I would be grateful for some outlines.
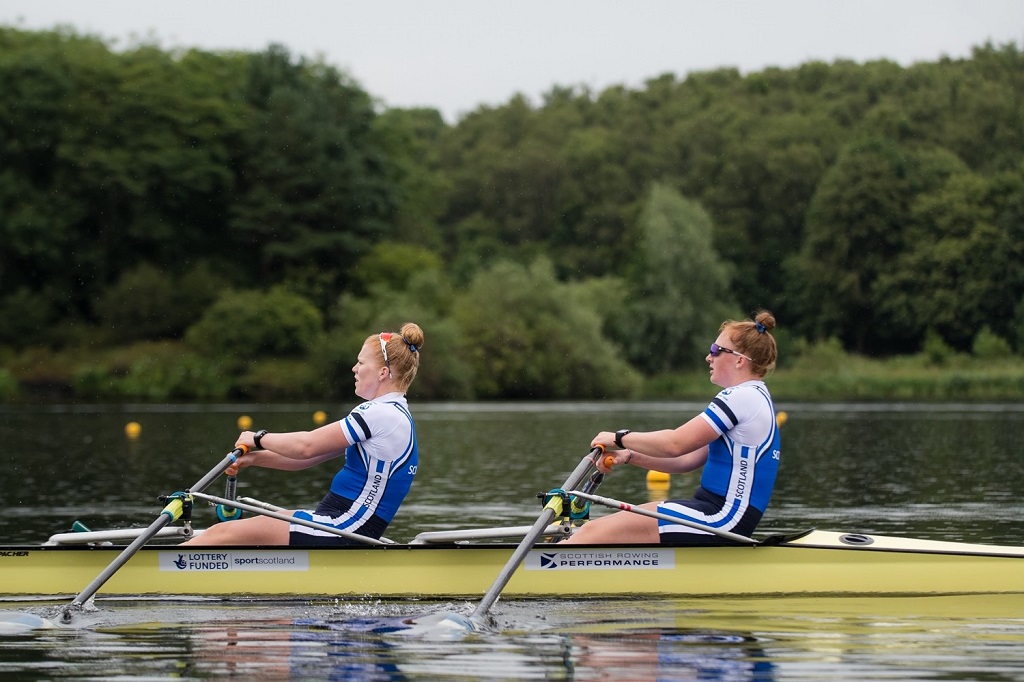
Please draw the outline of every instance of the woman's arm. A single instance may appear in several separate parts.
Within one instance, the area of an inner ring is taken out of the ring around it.
[[[648,432],[631,432],[622,437],[622,444],[627,450],[618,450],[614,432],[601,432],[593,441],[594,445],[604,445],[614,455],[616,464],[629,463],[645,468],[670,473],[684,473],[701,467],[706,461],[708,453],[708,445],[720,436],[701,415],[697,415],[687,422],[674,430],[663,430]]]
[[[350,444],[340,422],[333,422],[312,431],[290,432],[272,432],[264,434],[261,439],[261,449],[275,452],[283,457],[294,459],[304,459],[321,456],[329,452],[341,454]],[[256,446],[253,432],[245,431],[239,437],[237,444],[244,444],[256,451]]]
[[[343,454],[349,443],[340,423],[336,422],[311,431],[274,433],[267,433],[261,437],[261,445],[263,449],[255,449],[254,432],[246,431],[240,435],[236,445],[247,445],[252,450],[247,454],[239,458],[239,468],[254,466],[291,471],[306,469]]]
[[[631,457],[626,458],[629,463],[642,468],[671,474],[686,473],[700,468],[706,463],[708,452],[708,446],[706,445],[695,450],[673,458],[654,457],[635,451]]]
[[[341,455],[343,452],[336,452],[326,453],[320,456],[301,459],[290,457],[286,457],[276,452],[268,450],[260,450],[249,453],[238,458],[237,468],[242,469],[251,466],[287,471],[297,471],[313,467],[323,462]]]

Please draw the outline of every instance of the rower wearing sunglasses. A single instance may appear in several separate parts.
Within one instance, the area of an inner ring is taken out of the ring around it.
[[[638,505],[663,517],[675,517],[684,521],[750,537],[768,506],[782,454],[774,406],[764,378],[776,366],[777,346],[771,333],[776,321],[771,313],[761,310],[750,320],[724,322],[705,359],[710,368],[710,382],[723,388],[704,411],[677,428],[646,432],[629,431],[601,432],[593,439],[592,446],[604,446],[616,465],[627,464],[664,473],[684,473],[703,467],[701,482],[692,498]],[[565,542],[583,544],[638,543],[680,546],[730,543],[710,532],[664,519],[622,511],[587,522]],[[607,472],[603,458],[597,468]]]
[[[244,431],[236,443],[251,450],[237,459],[237,468],[256,466],[291,471],[305,469],[344,455],[344,465],[334,477],[329,490],[316,509],[283,512],[293,518],[379,540],[408,492],[418,467],[418,447],[415,426],[404,394],[417,374],[424,337],[420,326],[407,322],[399,332],[384,332],[366,337],[353,368],[356,395],[366,400],[343,419],[308,432]],[[354,540],[304,524],[261,515],[214,525],[185,545],[277,545],[310,546],[357,544]]]

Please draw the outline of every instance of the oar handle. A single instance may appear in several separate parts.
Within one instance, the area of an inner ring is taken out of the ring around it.
[[[249,452],[249,447],[245,445],[238,445],[235,449],[228,453],[218,466],[212,470],[202,479],[185,492],[198,491],[203,491],[215,480],[223,473],[236,464],[237,458]]]
[[[613,455],[607,454],[605,446],[601,444],[594,444],[589,454],[595,465],[600,461],[606,468],[611,469],[615,464],[615,460]],[[600,455],[604,455],[603,459]]]

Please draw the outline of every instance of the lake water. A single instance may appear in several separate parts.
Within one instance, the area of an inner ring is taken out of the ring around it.
[[[943,597],[914,600],[843,599],[500,601],[492,608],[496,631],[470,634],[395,626],[402,618],[453,611],[469,613],[474,603],[357,600],[260,602],[104,600],[73,627],[0,638],[0,675],[7,679],[140,679],[225,677],[319,679],[957,679],[1024,680],[1024,600]],[[1014,545],[1024,544],[1024,405],[784,405],[782,466],[775,496],[759,532],[784,532],[811,528]],[[232,448],[240,415],[251,416],[255,428],[281,431],[311,429],[316,409],[338,420],[352,405],[0,407],[0,543],[37,543],[79,521],[93,529],[148,525],[163,506],[155,498],[193,484]],[[559,485],[586,453],[591,436],[599,430],[672,428],[704,407],[697,403],[419,404],[412,402],[421,440],[421,469],[412,491],[386,535],[403,542],[422,530],[528,524],[541,512],[536,493]],[[249,469],[240,476],[239,493],[290,508],[311,506],[322,494],[334,471],[326,466],[297,474]],[[640,503],[663,494],[648,489],[643,471],[627,467],[606,478],[601,494]],[[689,496],[699,475],[672,476],[670,495]],[[44,615],[48,604],[0,602],[0,610],[27,610]],[[126,438],[124,426],[133,420],[143,427],[137,439]],[[197,506],[197,526],[212,521],[212,511]]]

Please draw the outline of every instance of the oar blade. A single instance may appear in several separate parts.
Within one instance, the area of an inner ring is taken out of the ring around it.
[[[44,618],[30,613],[11,611],[0,611],[0,635],[14,635],[39,630],[51,629],[57,626],[54,623]]]
[[[493,632],[491,625],[480,618],[465,615],[455,612],[428,614],[409,619],[404,622],[411,627],[408,634],[417,635],[429,635],[443,637],[449,635],[459,636],[470,633]]]

